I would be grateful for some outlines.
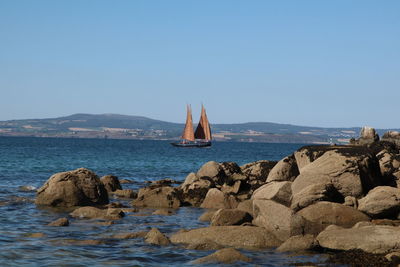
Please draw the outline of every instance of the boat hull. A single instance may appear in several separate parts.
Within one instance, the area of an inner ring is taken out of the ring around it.
[[[198,148],[205,147],[209,147],[211,146],[211,142],[191,142],[187,143],[179,142],[175,142],[170,144],[176,147],[200,147]]]

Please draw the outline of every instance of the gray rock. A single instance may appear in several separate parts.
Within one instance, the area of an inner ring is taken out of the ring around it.
[[[317,243],[315,242],[315,238],[313,235],[307,234],[309,235],[301,235],[293,236],[288,239],[281,245],[277,248],[277,251],[282,252],[305,251],[308,250],[312,250],[316,248],[317,247]]]
[[[118,177],[111,175],[107,175],[100,178],[101,183],[103,184],[108,193],[114,192],[116,190],[121,190],[122,188],[120,183],[118,179]]]
[[[177,195],[177,189],[168,186],[159,187],[153,188],[150,187],[142,188],[139,190],[137,199],[133,200],[132,205],[139,207],[144,207],[167,208],[178,208],[181,204],[179,199]]]
[[[277,163],[271,170],[268,175],[266,182],[279,181],[294,181],[295,178],[299,175],[299,171],[296,160],[293,154],[284,158]]]
[[[283,205],[270,200],[261,200],[257,199],[253,201],[253,209],[254,217],[253,224],[257,226],[264,227],[268,231],[275,235],[279,240],[283,241],[287,240],[290,236],[302,234],[304,225],[304,219],[300,216],[294,213],[294,211],[287,207]]]
[[[212,240],[214,242],[223,246],[228,246],[238,248],[267,248],[279,246],[282,243],[276,237],[265,229],[260,227],[244,226],[210,226],[212,227],[200,228],[174,234],[170,238],[171,242],[177,244],[194,244],[208,240]]]
[[[399,215],[400,209],[400,189],[392,187],[386,186],[378,186],[370,191],[365,197],[359,200],[359,204],[358,209],[363,212],[367,213],[369,215],[374,218],[382,218],[386,217],[391,218],[395,218]]]
[[[217,263],[232,264],[239,261],[246,262],[251,262],[251,259],[247,257],[235,249],[233,248],[225,248],[219,250],[212,254],[198,259],[191,262],[193,264],[210,264],[214,263],[215,264]]]
[[[146,235],[145,238],[145,242],[150,244],[159,245],[165,246],[170,244],[170,240],[156,228],[152,228]]]
[[[280,181],[278,181],[274,182],[268,183],[262,186],[255,191],[254,192],[252,196],[252,199],[260,199],[273,200],[286,206],[290,205],[290,200],[292,195],[291,186],[291,182],[284,181],[278,182]]]
[[[294,157],[295,157],[298,169],[301,174],[303,168],[311,163],[321,156],[326,152],[322,150],[318,151],[313,150],[306,146],[306,147],[301,148],[294,153]]]
[[[367,215],[351,207],[345,206],[341,204],[329,202],[318,202],[299,211],[297,214],[303,217],[307,222],[307,224],[305,228],[305,232],[311,234],[317,234],[325,229],[328,225],[337,225],[343,227],[351,227],[358,222],[363,221],[369,221],[370,219]]]
[[[272,168],[276,165],[276,161],[261,160],[260,161],[248,163],[240,167],[241,169],[243,174],[247,176],[250,180],[258,180],[264,182],[265,182]]]
[[[215,212],[211,219],[211,225],[214,226],[219,226],[236,225],[240,225],[247,222],[251,222],[253,218],[250,214],[244,211],[239,210],[235,209],[220,209],[216,212]]]
[[[212,178],[220,176],[225,175],[223,170],[219,163],[214,161],[210,161],[206,163],[198,170],[197,174],[197,177],[208,177]]]
[[[215,188],[211,188],[207,193],[206,197],[205,198],[200,207],[204,208],[217,209],[226,208],[230,209],[235,208],[237,207],[238,203],[234,197],[230,195],[228,195]]]
[[[346,229],[340,228],[328,228],[319,234],[316,239],[321,247],[330,249],[341,250],[345,250],[360,249],[369,253],[389,253],[398,250],[400,243],[399,244],[400,236],[400,227],[375,225],[373,226],[369,225],[363,227]]]
[[[199,217],[199,221],[208,222],[210,222],[212,218],[217,211],[218,210],[209,210],[205,212]]]
[[[42,205],[66,207],[81,206],[108,204],[108,194],[100,180],[96,174],[88,169],[81,168],[73,171],[63,172],[52,175],[42,187],[38,189],[35,203],[38,205]]]
[[[358,198],[363,196],[369,189],[379,184],[380,181],[379,167],[375,157],[362,150],[364,147],[338,147],[337,149],[328,151],[311,163],[307,165],[300,170],[300,174],[295,180],[292,185],[292,190],[293,196],[305,188],[311,185],[320,184],[333,184],[335,187],[344,197],[351,196]]]
[[[248,213],[252,216],[254,217],[253,214],[253,200],[251,199],[247,199],[249,200],[245,200],[239,203],[236,209],[244,211]]]
[[[319,201],[343,202],[343,197],[331,183],[319,183],[321,184],[310,185],[306,187],[296,194],[293,195],[291,203],[291,208],[296,211],[306,207]]]
[[[128,198],[132,199],[136,198],[138,194],[133,190],[131,189],[121,189],[123,190],[118,189],[113,192],[112,192],[114,196],[116,196],[120,198]]]

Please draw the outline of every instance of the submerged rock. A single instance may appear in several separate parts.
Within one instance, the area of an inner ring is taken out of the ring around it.
[[[108,194],[100,180],[96,174],[88,169],[81,168],[73,171],[63,172],[52,175],[42,187],[38,189],[35,203],[39,205],[58,206],[63,207],[82,206],[108,204]]]
[[[69,220],[66,218],[60,218],[54,221],[49,223],[48,226],[68,226],[69,224]]]
[[[251,259],[241,253],[235,249],[233,248],[225,248],[219,250],[214,253],[204,257],[198,259],[191,262],[191,263],[196,264],[207,264],[218,263],[231,264],[239,261],[246,262],[251,262]]]
[[[121,189],[123,190],[117,189],[112,194],[120,198],[128,198],[132,199],[136,198],[138,194],[133,190],[131,189]]]
[[[145,238],[145,242],[150,244],[159,245],[164,245],[162,246],[168,245],[170,244],[170,240],[156,228],[152,228],[146,235]]]

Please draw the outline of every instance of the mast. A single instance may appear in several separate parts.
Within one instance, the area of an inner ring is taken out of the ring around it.
[[[192,118],[191,109],[190,105],[187,105],[187,115],[185,127],[183,131],[182,136],[181,138],[189,141],[193,141],[195,140],[194,136],[193,127],[193,123]]]
[[[199,123],[196,129],[195,134],[195,138],[198,139],[204,139],[208,141],[212,139],[211,131],[206,112],[203,105],[202,106],[201,114],[200,118]]]

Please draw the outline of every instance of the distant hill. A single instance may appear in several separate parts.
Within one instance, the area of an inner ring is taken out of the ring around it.
[[[21,136],[54,137],[101,138],[134,139],[178,139],[181,134],[184,124],[167,122],[148,118],[140,116],[133,116],[114,114],[102,114],[98,115],[88,114],[75,114],[69,116],[56,118],[42,119],[11,120],[0,122],[0,136]],[[295,143],[315,143],[334,142],[338,143],[345,142],[352,137],[357,137],[360,131],[360,127],[344,128],[331,128],[300,126],[295,125],[264,122],[248,122],[250,123],[227,124],[211,124],[214,139],[221,141],[275,142]],[[381,135],[388,130],[397,130],[395,129],[379,129],[377,131]]]

